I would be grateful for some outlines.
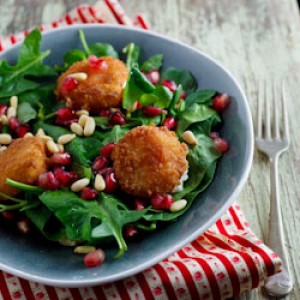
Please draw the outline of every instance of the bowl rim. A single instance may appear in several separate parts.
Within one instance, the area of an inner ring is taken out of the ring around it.
[[[200,227],[192,234],[188,236],[171,247],[141,264],[128,270],[120,272],[115,275],[106,276],[101,279],[101,277],[85,279],[69,280],[54,279],[35,275],[6,265],[0,262],[0,270],[4,271],[27,280],[36,282],[47,285],[58,287],[75,288],[92,286],[109,283],[115,281],[123,279],[141,272],[166,258],[194,240],[206,230],[212,226],[216,221],[222,217],[226,211],[232,204],[240,193],[246,182],[250,173],[253,159],[254,147],[254,139],[252,117],[247,98],[242,88],[238,82],[228,69],[207,54],[200,50],[178,40],[150,30],[146,30],[137,28],[117,25],[103,24],[72,24],[72,26],[67,25],[56,28],[50,29],[42,33],[42,37],[50,35],[58,31],[63,31],[85,29],[96,29],[106,28],[110,30],[122,30],[126,32],[137,32],[152,36],[159,39],[163,39],[182,46],[199,54],[222,69],[234,83],[240,92],[245,105],[246,114],[245,119],[247,119],[249,125],[247,129],[250,138],[249,143],[249,155],[246,161],[245,170],[230,198],[225,202],[223,204],[219,210],[205,225]],[[19,42],[0,53],[0,61],[8,53],[21,45],[23,41]]]

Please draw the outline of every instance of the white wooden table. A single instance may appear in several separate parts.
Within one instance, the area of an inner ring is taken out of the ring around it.
[[[295,287],[292,294],[284,299],[300,299],[300,229],[300,155],[298,150],[300,146],[300,79],[300,24],[299,11],[296,0],[154,0],[122,0],[122,4],[128,13],[132,15],[137,11],[145,12],[150,21],[153,30],[180,40],[206,52],[227,67],[240,81],[244,86],[251,108],[255,112],[257,100],[257,82],[262,79],[286,78],[287,82],[288,99],[291,133],[291,147],[288,153],[284,154],[280,161],[280,179],[282,190],[284,228],[292,272],[295,282]],[[75,6],[82,3],[93,4],[92,0],[81,1],[63,0],[0,0],[1,17],[0,22],[0,35],[5,35],[20,31],[42,23],[49,23]],[[250,177],[238,200],[253,230],[262,240],[266,240],[268,232],[269,196],[269,171],[267,158],[256,152]],[[252,299],[267,299],[259,289],[251,293]],[[239,299],[250,299],[250,294],[239,297]],[[257,118],[254,112],[254,124]]]

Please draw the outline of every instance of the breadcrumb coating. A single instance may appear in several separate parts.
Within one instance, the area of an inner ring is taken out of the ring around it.
[[[135,127],[121,139],[114,148],[112,155],[113,165],[116,177],[122,190],[131,195],[138,197],[149,197],[157,193],[161,194],[166,193],[171,193],[180,183],[180,179],[189,166],[186,157],[188,149],[184,143],[180,143],[175,133],[168,130],[166,127],[144,126]]]
[[[76,110],[85,109],[95,114],[99,113],[100,109],[121,107],[123,90],[129,75],[126,65],[120,60],[109,56],[100,58],[106,62],[108,66],[107,70],[97,71],[91,69],[87,60],[74,63],[71,67],[58,78],[57,85],[55,92],[58,100],[65,100],[68,107],[69,106]],[[65,79],[71,74],[81,72],[88,74],[87,80],[79,81],[77,87],[69,91],[65,94],[62,93],[62,85]]]

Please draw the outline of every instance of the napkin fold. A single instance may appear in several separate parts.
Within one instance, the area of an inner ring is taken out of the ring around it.
[[[262,284],[265,278],[281,271],[281,262],[279,257],[269,248],[259,240],[251,230],[239,206],[235,202],[225,214],[215,225],[194,241],[160,263],[136,275],[117,282],[88,288],[59,288],[47,286],[25,280],[4,272],[0,271],[0,299],[35,299],[39,300],[50,299],[72,299],[77,300],[84,299],[88,300],[97,299],[173,299],[226,299],[257,287]],[[71,25],[77,23],[107,23],[134,26],[149,30],[149,25],[143,14],[137,14],[133,20],[127,16],[119,2],[115,0],[104,0],[97,2],[94,6],[82,5],[77,7],[63,17],[47,25],[40,26],[41,31],[52,29],[64,25]],[[21,40],[27,35],[28,31],[6,37],[0,37],[0,52]]]

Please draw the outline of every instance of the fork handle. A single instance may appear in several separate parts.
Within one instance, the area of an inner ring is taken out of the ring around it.
[[[287,255],[284,239],[282,216],[280,198],[279,190],[278,171],[278,159],[279,155],[274,155],[276,156],[270,158],[271,175],[270,180],[271,189],[270,200],[270,208],[269,231],[269,238],[268,245],[278,254],[282,261],[282,272],[276,274],[272,276],[267,278],[265,282],[265,288],[268,294],[272,296],[283,296],[287,294],[291,291],[293,287],[293,282],[289,270]]]

